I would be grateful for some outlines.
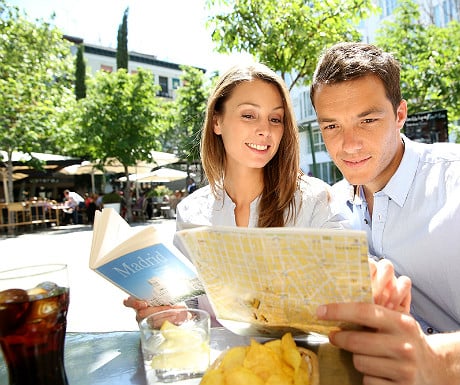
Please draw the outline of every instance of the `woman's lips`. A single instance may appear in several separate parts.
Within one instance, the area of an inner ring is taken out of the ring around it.
[[[249,148],[254,149],[260,151],[264,151],[266,150],[271,146],[267,145],[262,145],[251,143],[246,143],[246,144]]]

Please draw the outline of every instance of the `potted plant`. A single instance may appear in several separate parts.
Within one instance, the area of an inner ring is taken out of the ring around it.
[[[121,205],[121,203],[123,199],[121,195],[118,192],[114,191],[110,192],[112,193],[105,194],[102,198],[103,207],[106,208],[111,208],[115,209],[117,213],[120,213]]]

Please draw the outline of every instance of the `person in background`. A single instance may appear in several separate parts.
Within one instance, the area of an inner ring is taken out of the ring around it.
[[[193,178],[189,177],[187,179],[187,193],[190,194],[197,190],[198,188]]]
[[[69,218],[69,214],[71,214],[72,222],[74,224],[78,224],[78,209],[85,207],[85,200],[81,195],[76,192],[65,189],[64,192],[64,203],[65,207],[64,212],[67,217],[67,222]]]
[[[310,92],[325,145],[331,157],[344,176],[344,180],[333,187],[337,197],[342,201],[355,228],[367,230],[370,252],[379,259],[387,259],[393,263],[397,274],[408,276],[412,282],[412,296],[411,316],[376,304],[328,304],[318,308],[318,316],[324,319],[354,322],[368,328],[361,331],[341,331],[330,335],[331,343],[354,353],[354,366],[364,374],[364,384],[460,384],[460,236],[460,145],[449,143],[424,144],[413,142],[400,133],[407,116],[407,102],[402,99],[400,85],[400,65],[393,56],[372,45],[361,43],[340,43],[325,51],[316,68]]]
[[[93,225],[94,221],[95,213],[97,209],[96,200],[97,202],[98,196],[98,195],[94,193],[95,194],[88,194],[88,192],[85,196],[85,202],[87,218],[88,224]]]
[[[172,211],[171,213],[174,218],[176,217],[177,206],[180,201],[181,201],[183,196],[182,191],[178,190],[175,190],[173,195],[171,196],[170,201],[170,206]]]
[[[299,167],[299,145],[298,132],[289,93],[283,80],[265,65],[255,63],[232,67],[220,78],[208,101],[207,111],[201,138],[201,157],[204,171],[209,184],[184,198],[177,206],[177,229],[206,225],[217,225],[251,227],[307,227],[343,229],[346,224],[332,202],[329,186],[321,180],[303,175]],[[408,280],[394,280],[392,266],[386,263],[383,274],[374,274],[376,300],[397,305],[406,300]],[[129,297],[124,305],[135,308],[138,320],[158,310],[158,308],[149,308],[145,302]],[[210,310],[203,297],[199,307]],[[377,271],[376,264],[371,263],[373,271]],[[175,244],[181,249],[180,243]]]

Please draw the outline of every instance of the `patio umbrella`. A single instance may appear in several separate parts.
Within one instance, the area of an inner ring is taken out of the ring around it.
[[[22,152],[14,151],[11,158],[12,166],[12,172],[13,182],[28,177],[42,174],[42,171],[36,169],[31,165],[26,163],[31,161],[32,157],[42,162],[42,168],[46,170],[56,170],[62,167],[74,164],[79,161],[75,158],[54,154],[32,152],[31,154]],[[7,166],[8,158],[7,152],[3,151],[0,151],[0,165],[1,179],[3,182],[5,194],[5,201],[9,202],[10,197],[9,197],[7,184],[8,184]]]
[[[165,183],[183,179],[187,178],[188,174],[186,172],[175,169],[169,168],[162,168],[146,173],[130,174],[129,181],[140,183],[148,182]],[[122,182],[126,182],[127,178],[125,176],[119,178],[118,181]]]
[[[1,168],[0,171],[1,172],[3,185],[5,202],[9,202],[10,201],[7,183],[8,181],[7,172],[6,168]],[[29,176],[28,174],[17,172],[13,172],[12,177],[13,175],[13,181],[15,181],[23,179]]]
[[[110,174],[116,174],[125,172],[124,166],[115,158],[109,158],[103,166],[103,172],[99,167],[99,162],[83,162],[77,167],[71,166],[63,168],[60,172],[69,175],[76,175],[91,174],[92,190],[94,194],[95,190],[94,175],[101,175],[105,173]],[[180,159],[173,154],[156,151],[151,151],[153,162],[139,161],[136,165],[128,167],[128,173],[132,174],[143,173],[147,173],[156,167],[177,162]]]

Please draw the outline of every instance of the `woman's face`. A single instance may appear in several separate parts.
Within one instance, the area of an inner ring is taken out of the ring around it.
[[[284,131],[284,108],[281,95],[277,87],[270,83],[258,79],[250,82],[243,82],[235,87],[229,98],[225,101],[222,113],[214,117],[214,133],[221,136],[225,147],[227,167],[233,167],[262,168],[273,158],[277,151]]]

